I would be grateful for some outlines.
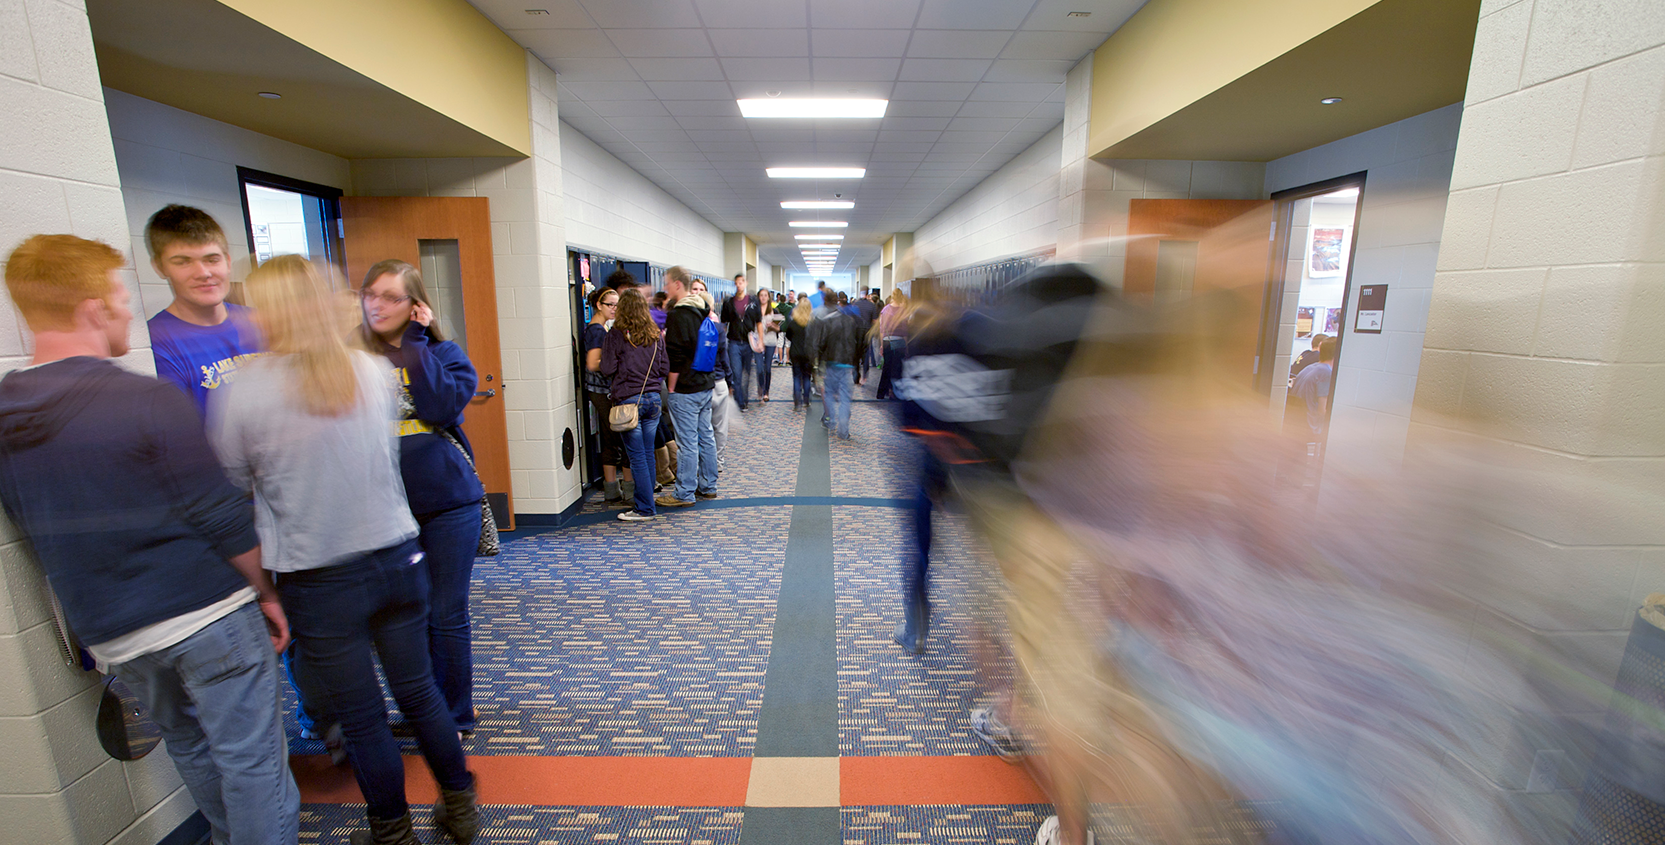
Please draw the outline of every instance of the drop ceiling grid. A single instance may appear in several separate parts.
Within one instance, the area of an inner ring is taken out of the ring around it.
[[[849,220],[840,268],[872,263],[890,232],[913,230],[1052,129],[1063,117],[1063,77],[1070,67],[1140,9],[1145,0],[470,0],[482,13],[559,73],[561,119],[723,230],[749,232],[772,264],[804,269],[787,222],[817,213],[779,209],[782,198],[830,198],[835,191],[856,202],[856,209],[825,218]],[[791,96],[859,96],[891,99],[886,118],[876,121],[747,121],[738,113],[736,98],[767,95],[768,90]],[[869,175],[861,180],[783,182],[765,177],[764,166],[807,164],[865,166]]]

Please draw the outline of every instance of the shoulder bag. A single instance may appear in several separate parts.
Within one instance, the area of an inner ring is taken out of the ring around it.
[[[623,432],[635,429],[639,423],[639,405],[635,403],[621,403],[612,406],[609,412],[609,428],[616,432]],[[638,403],[646,391],[646,382],[651,376],[653,366],[656,360],[658,342],[656,339],[649,366],[643,376],[643,388],[638,397]]]
[[[476,553],[476,557],[496,557],[501,551],[501,544],[497,525],[487,497],[481,496],[481,531]],[[458,438],[448,430],[440,430],[440,435],[458,450],[478,478],[478,472],[473,460]]]

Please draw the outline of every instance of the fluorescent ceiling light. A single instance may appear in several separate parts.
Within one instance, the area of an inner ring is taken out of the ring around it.
[[[848,223],[844,221],[791,221],[788,226],[796,228],[843,228],[848,226]]]
[[[851,167],[771,167],[766,169],[767,175],[771,178],[808,178],[817,179],[862,178],[865,174],[865,168]]]
[[[840,248],[840,244],[806,244],[801,246],[801,249],[806,252],[814,251],[821,252],[837,252]]]
[[[782,201],[780,205],[784,209],[853,209],[856,205],[850,201]]]
[[[820,233],[810,233],[808,234],[801,234],[795,235],[795,239],[802,240],[840,240],[846,237],[842,234]]]
[[[778,98],[741,99],[737,101],[743,116],[747,118],[809,118],[874,119],[883,117],[889,100],[848,98]]]

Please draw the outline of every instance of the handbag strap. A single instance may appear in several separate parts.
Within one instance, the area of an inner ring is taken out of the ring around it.
[[[657,338],[650,357],[650,365],[644,375],[642,389],[638,395],[638,405],[641,398],[645,396],[647,379],[651,377],[652,368],[656,362],[657,347],[660,341]]]

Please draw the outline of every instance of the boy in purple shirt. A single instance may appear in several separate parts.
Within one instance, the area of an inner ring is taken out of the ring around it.
[[[259,337],[250,324],[246,307],[224,302],[230,290],[230,258],[227,240],[219,224],[203,210],[181,205],[168,205],[151,216],[144,233],[154,269],[170,284],[174,298],[169,307],[149,320],[148,324],[158,377],[181,388],[194,400],[199,412],[205,414],[210,393],[233,378],[240,363],[259,352]]]

